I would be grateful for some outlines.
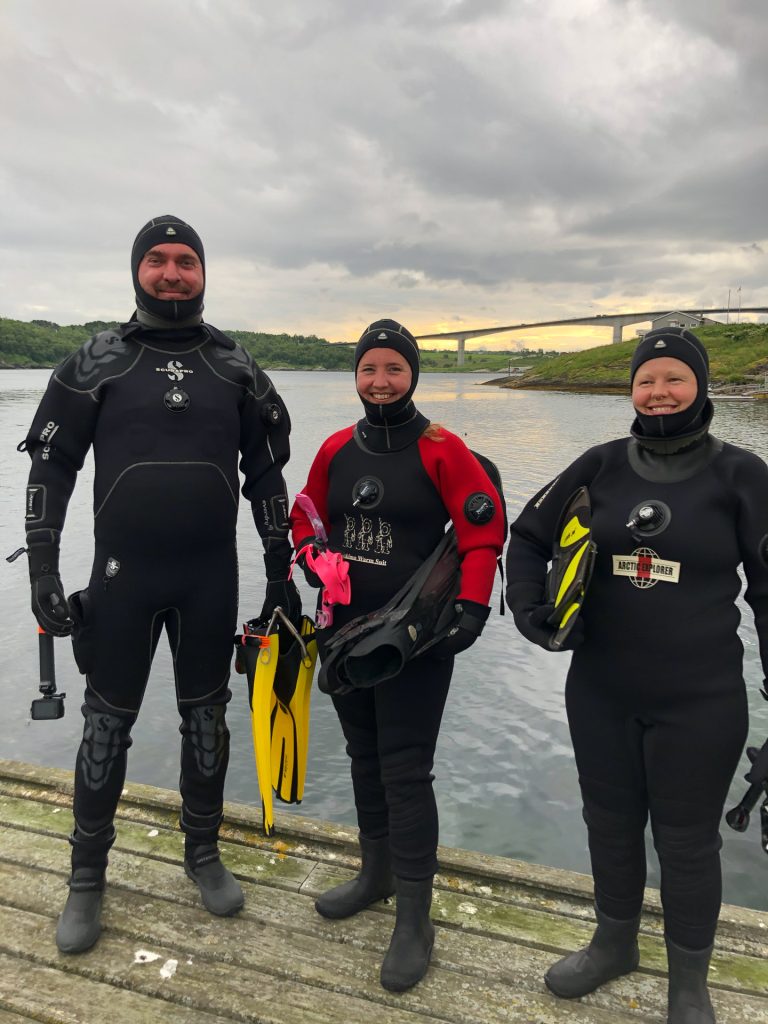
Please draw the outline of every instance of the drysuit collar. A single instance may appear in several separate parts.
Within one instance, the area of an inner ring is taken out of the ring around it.
[[[366,416],[357,423],[355,432],[359,443],[366,449],[372,452],[381,454],[401,450],[416,442],[422,435],[431,422],[417,410],[413,402],[409,400],[404,408],[393,415],[383,415],[384,410],[391,410],[394,404],[375,406],[367,402],[363,402],[366,409]]]
[[[183,319],[169,319],[157,316],[142,308],[136,308],[135,319],[145,327],[151,329],[171,330],[196,326],[202,324],[202,312],[193,314]],[[172,306],[176,307],[184,303],[166,302],[162,300],[157,300],[147,296],[147,301],[160,303],[165,306]]]

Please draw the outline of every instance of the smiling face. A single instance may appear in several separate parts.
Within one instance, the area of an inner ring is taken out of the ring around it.
[[[696,399],[698,392],[698,384],[692,369],[683,361],[670,357],[659,357],[645,362],[638,368],[632,383],[632,401],[637,412],[649,416],[671,415],[688,409]]]
[[[142,289],[151,297],[163,300],[176,301],[194,298],[202,292],[205,282],[203,269],[199,257],[190,246],[179,243],[162,243],[154,246],[144,254],[138,268],[138,281]]]
[[[412,381],[412,371],[406,359],[394,349],[386,348],[374,348],[367,351],[359,362],[356,373],[356,386],[360,397],[374,404],[383,405],[395,402],[409,391]]]

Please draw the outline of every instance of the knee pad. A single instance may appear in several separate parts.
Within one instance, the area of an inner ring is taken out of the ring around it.
[[[228,754],[229,748],[229,731],[226,724],[226,704],[192,706],[183,710],[180,731],[185,741],[190,744],[194,755],[196,767],[202,776],[209,777],[215,776],[220,770]]]
[[[107,784],[113,766],[124,754],[133,742],[129,735],[137,716],[119,716],[95,710],[84,704],[81,709],[85,722],[78,766],[82,774],[86,787],[92,791],[98,791]]]

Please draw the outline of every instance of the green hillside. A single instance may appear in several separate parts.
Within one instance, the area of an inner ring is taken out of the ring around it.
[[[636,337],[618,344],[611,344],[573,353],[556,355],[542,359],[535,367],[513,382],[508,382],[505,387],[590,391],[626,392],[628,388],[631,357],[638,341]],[[694,331],[706,346],[709,353],[712,383],[714,387],[742,385],[761,385],[768,370],[768,324],[707,325]]]
[[[0,368],[53,368],[94,334],[118,324],[98,321],[79,325],[62,326],[48,321],[38,320],[29,322],[0,318]],[[315,336],[276,334],[234,330],[225,332],[245,347],[265,370],[286,369],[319,370],[351,370],[353,366],[354,343],[333,343]],[[467,351],[463,372],[483,371],[489,373],[506,371],[511,362],[537,363],[542,356],[536,353]],[[455,349],[449,350],[422,350],[422,368],[427,371],[457,371]]]

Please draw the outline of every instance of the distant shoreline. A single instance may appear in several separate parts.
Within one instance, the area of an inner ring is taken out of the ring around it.
[[[629,397],[629,385],[621,387],[608,385],[590,387],[565,384],[521,383],[498,383],[497,386],[510,390],[520,390],[549,391],[574,394],[595,394],[616,395]],[[768,391],[759,391],[752,393],[722,392],[709,392],[709,398],[714,401],[763,401],[768,400]],[[488,380],[487,384],[496,384],[496,382]]]

